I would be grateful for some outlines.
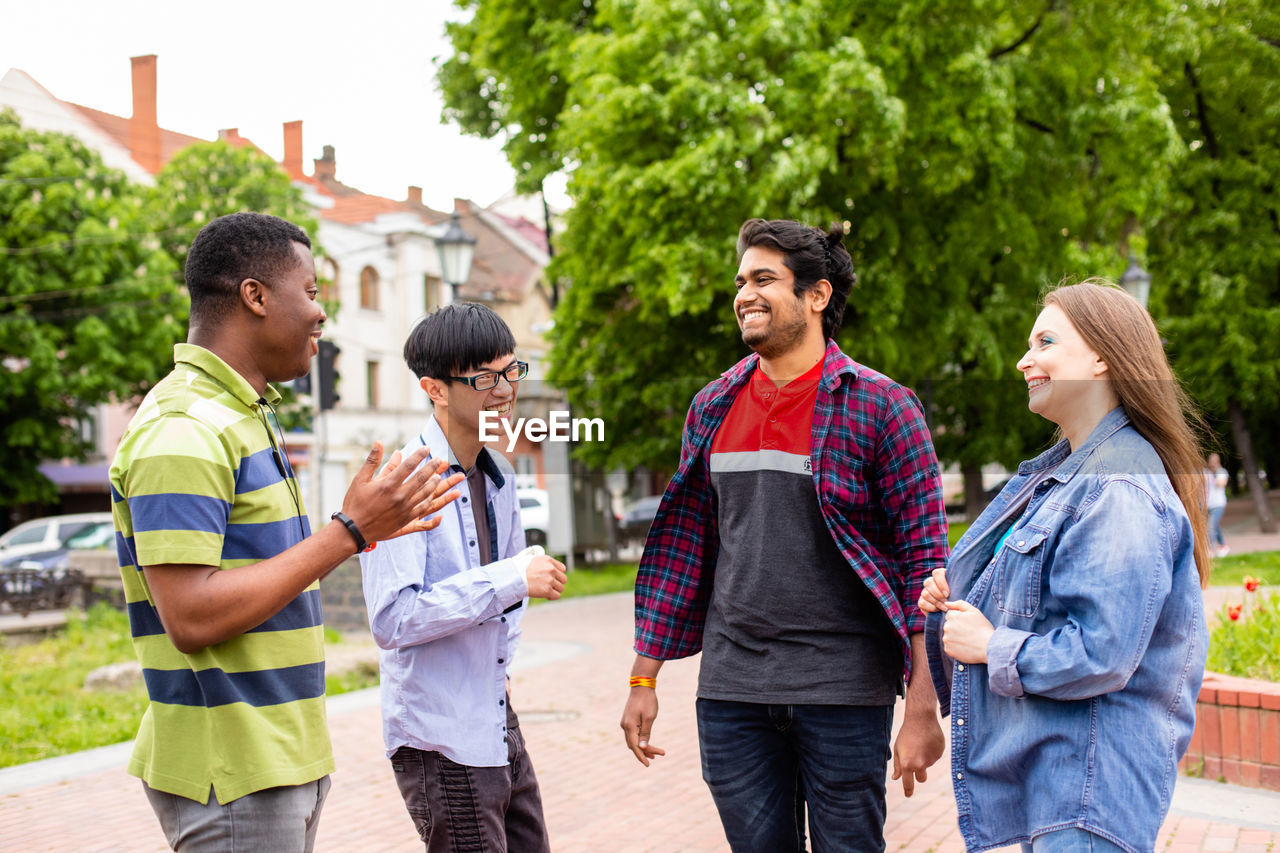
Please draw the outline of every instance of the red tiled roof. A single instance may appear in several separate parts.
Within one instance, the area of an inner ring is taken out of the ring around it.
[[[129,150],[129,119],[77,104],[64,101],[68,105],[79,111],[89,120],[124,148]],[[159,132],[161,144],[161,159],[165,164],[180,150],[194,143],[210,141],[201,138],[161,128]]]
[[[546,233],[543,227],[523,217],[517,217],[495,212],[492,214],[500,219],[523,237],[527,241],[545,254],[548,250]]]

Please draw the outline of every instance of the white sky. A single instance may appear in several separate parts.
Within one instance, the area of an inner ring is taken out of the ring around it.
[[[0,76],[9,68],[20,68],[61,99],[127,117],[132,113],[130,56],[157,54],[159,125],[210,140],[219,129],[234,127],[277,160],[283,155],[282,123],[293,120],[303,121],[303,164],[308,174],[327,143],[336,147],[337,179],[366,192],[403,200],[409,184],[422,186],[425,203],[449,211],[456,195],[489,205],[513,186],[514,176],[497,142],[462,135],[455,126],[441,124],[441,99],[436,88],[433,58],[452,53],[444,34],[444,21],[461,15],[447,0],[315,0],[302,4],[257,0],[166,0],[29,0],[7,4],[0,22]],[[564,205],[563,194],[548,187],[549,202]]]

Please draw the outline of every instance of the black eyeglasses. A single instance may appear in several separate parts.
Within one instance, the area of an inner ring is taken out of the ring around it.
[[[514,383],[526,377],[529,369],[528,363],[520,361],[515,361],[502,371],[490,371],[467,377],[446,377],[451,381],[464,382],[477,391],[487,391],[496,387],[500,376],[505,378],[509,383]]]

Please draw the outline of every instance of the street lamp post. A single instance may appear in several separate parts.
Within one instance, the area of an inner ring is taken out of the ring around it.
[[[468,280],[474,255],[477,238],[469,234],[461,227],[459,213],[455,210],[451,215],[449,225],[444,234],[436,239],[443,281],[450,286],[451,302],[458,303],[458,288]]]
[[[1150,293],[1151,279],[1150,274],[1140,267],[1134,257],[1130,254],[1128,267],[1122,276],[1119,283],[1122,288],[1133,297],[1146,309]]]

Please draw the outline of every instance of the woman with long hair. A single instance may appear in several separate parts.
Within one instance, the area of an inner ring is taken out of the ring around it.
[[[1018,368],[1026,381],[1030,409],[1057,425],[1061,441],[1041,455],[1020,465],[1016,474],[954,547],[947,566],[928,581],[918,604],[929,616],[926,634],[931,667],[943,712],[952,718],[952,775],[961,832],[971,852],[1022,843],[1024,851],[1151,851],[1169,806],[1179,763],[1193,733],[1195,703],[1203,676],[1207,639],[1201,591],[1210,569],[1201,455],[1195,432],[1202,423],[1173,375],[1152,319],[1140,304],[1117,287],[1096,280],[1057,288],[1047,295]]]

